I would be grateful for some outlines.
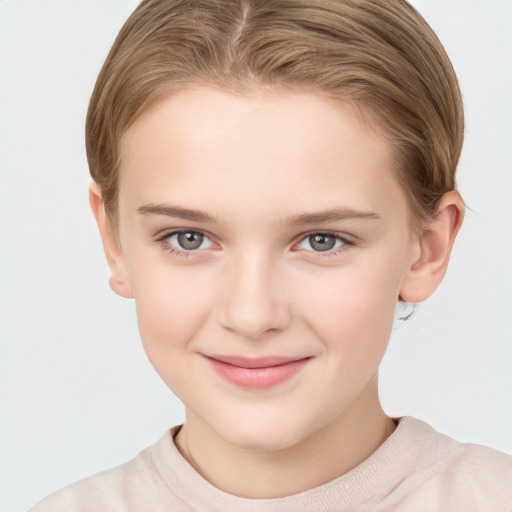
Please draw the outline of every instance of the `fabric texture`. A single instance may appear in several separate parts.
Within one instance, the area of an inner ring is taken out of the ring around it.
[[[512,457],[487,447],[474,444],[463,444],[437,432],[423,421],[407,416],[397,419],[398,425],[394,433],[367,459],[351,471],[321,486],[288,497],[273,499],[248,499],[227,494],[207,482],[181,455],[174,444],[174,438],[180,427],[175,427],[166,432],[158,442],[144,450],[131,461],[75,483],[51,495],[32,508],[29,512],[179,512],[183,511],[234,512],[392,512],[456,512],[512,512]]]

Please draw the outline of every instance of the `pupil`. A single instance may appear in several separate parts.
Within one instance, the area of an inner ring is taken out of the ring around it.
[[[198,233],[189,232],[186,232],[178,234],[178,241],[181,247],[187,250],[191,250],[196,249],[202,244],[203,237],[204,236]]]
[[[325,251],[329,250],[333,248],[335,244],[335,238],[331,236],[327,235],[318,234],[310,237],[310,242],[312,247],[316,250],[321,251]]]

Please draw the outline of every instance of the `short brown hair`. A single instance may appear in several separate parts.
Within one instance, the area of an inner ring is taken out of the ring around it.
[[[397,171],[407,194],[413,219],[426,220],[434,214],[442,194],[455,188],[455,173],[462,146],[464,126],[462,101],[456,75],[442,44],[421,15],[406,0],[144,0],[123,26],[100,72],[91,98],[86,125],[86,146],[91,175],[101,190],[107,214],[116,225],[118,184],[120,161],[119,146],[123,134],[144,111],[164,96],[195,84],[206,84],[237,92],[254,87],[297,88],[325,94],[352,103],[371,114],[397,150]]]

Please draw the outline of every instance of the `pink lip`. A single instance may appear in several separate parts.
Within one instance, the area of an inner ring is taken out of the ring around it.
[[[258,358],[250,358],[239,356],[212,355],[210,356],[205,356],[214,369],[221,377],[238,386],[251,389],[264,389],[272,387],[290,378],[301,370],[310,359],[310,357],[298,358],[291,358],[275,356]]]

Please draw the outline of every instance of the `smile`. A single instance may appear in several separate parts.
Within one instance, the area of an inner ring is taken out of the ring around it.
[[[214,355],[205,357],[217,373],[219,375],[229,382],[238,386],[249,389],[266,389],[277,385],[289,379],[303,368],[312,357],[296,358],[275,357],[253,358],[248,358],[240,356],[234,356]]]

